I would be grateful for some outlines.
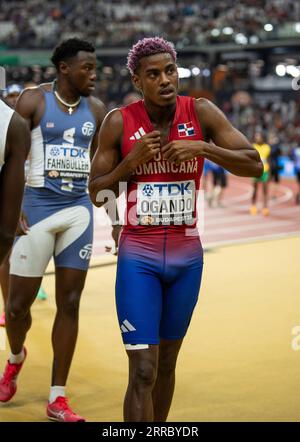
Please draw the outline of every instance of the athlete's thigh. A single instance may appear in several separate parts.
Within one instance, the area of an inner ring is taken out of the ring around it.
[[[87,271],[69,268],[57,267],[55,271],[55,275],[56,279],[55,283],[56,289],[55,291],[56,295],[56,302],[58,307],[72,304],[76,305],[78,302],[78,307],[79,305],[80,297],[84,287]]]
[[[14,275],[10,275],[9,282],[9,293],[7,303],[9,309],[13,310],[16,308],[20,308],[25,309],[30,307],[33,303],[36,297],[42,281],[42,277],[26,277]]]
[[[159,344],[159,326],[161,317],[162,299],[162,291],[161,284],[158,272],[154,262],[131,252],[126,239],[122,234],[120,242],[116,282],[116,304],[119,323],[124,344]]]
[[[92,252],[93,234],[93,210],[91,204],[87,203],[88,204],[80,204],[67,208],[61,213],[65,220],[65,228],[57,234],[54,255],[54,259],[56,267],[61,267],[70,268],[87,271]]]
[[[46,216],[47,215],[43,207],[24,205],[24,213],[26,214],[30,228],[29,232],[25,235],[21,236],[17,238],[13,247],[10,262],[10,274],[26,277],[42,277],[50,260],[53,253],[55,241],[55,235],[53,232],[53,228],[55,224],[55,215]]]
[[[163,288],[163,300],[162,315],[160,329],[160,337],[166,339],[182,339],[185,335],[189,325],[198,298],[201,282],[203,266],[203,255],[201,243],[198,238],[186,238],[175,243],[172,247],[177,249],[176,260],[172,259],[171,252],[166,268],[166,276],[170,275],[165,282]]]

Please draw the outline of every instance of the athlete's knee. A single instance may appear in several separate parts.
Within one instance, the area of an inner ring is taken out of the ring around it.
[[[170,359],[172,360],[161,360],[159,363],[158,369],[158,373],[161,377],[162,376],[169,378],[175,374],[176,364],[176,359],[174,360]]]
[[[7,302],[6,311],[7,316],[12,320],[18,320],[22,319],[27,316],[30,310],[30,306],[32,306],[28,303],[24,302],[24,299],[19,298],[15,298],[15,299],[10,296]]]
[[[63,301],[58,304],[58,311],[69,317],[76,318],[78,317],[80,302],[80,298],[81,292],[75,291],[75,290],[64,294],[62,297]]]
[[[175,372],[177,359],[177,355],[172,356],[168,355],[170,356],[160,358],[158,366],[158,369],[159,375],[162,375],[166,377],[171,377]]]
[[[151,388],[154,386],[156,379],[157,375],[157,371],[154,362],[150,361],[140,361],[136,367],[135,368],[133,378],[132,380],[136,387],[144,389],[145,388]]]

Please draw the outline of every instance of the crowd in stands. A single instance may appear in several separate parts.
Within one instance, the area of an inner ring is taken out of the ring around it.
[[[295,143],[300,145],[300,118],[299,107],[294,99],[288,101],[259,103],[253,102],[244,106],[238,105],[228,101],[223,104],[223,110],[232,122],[234,126],[238,127],[250,140],[254,138],[255,132],[260,131],[272,138],[276,137],[282,146],[283,153],[288,153],[289,147]]]
[[[255,100],[255,97],[244,91],[242,92],[236,92],[231,96],[222,101],[216,96],[214,100],[222,109],[235,126],[239,128],[250,140],[253,139],[255,132],[260,131],[277,138],[282,145],[282,151],[288,153],[289,148],[296,143],[300,146],[300,119],[299,104],[297,104],[297,95],[292,99],[285,100],[284,94],[280,100],[270,100],[263,101]],[[105,103],[109,110],[123,104],[127,95],[134,91],[128,71],[124,66],[118,65],[117,66],[105,67],[99,74],[97,84],[97,94]],[[55,69],[52,67],[43,68],[39,66],[31,67],[7,67],[7,80],[8,84],[17,83],[25,87],[50,81],[55,77]],[[190,93],[186,84],[182,94]],[[237,96],[241,96],[239,101]]]
[[[40,0],[0,0],[0,45],[9,48],[53,48],[59,40],[75,36],[91,39],[97,47],[116,47],[129,46],[138,39],[145,36],[160,35],[173,41],[177,48],[219,42],[243,42],[237,38],[241,35],[251,43],[268,38],[291,36],[298,33],[289,24],[300,22],[300,2],[292,0],[192,0],[188,2],[181,0],[161,0],[157,2],[150,0],[86,0],[82,2],[75,0],[49,0],[41,5]],[[266,31],[265,24],[269,26]]]
[[[12,1],[0,0],[0,47],[24,49],[42,48],[53,49],[60,40],[74,36],[91,40],[98,47],[129,47],[132,43],[145,36],[162,35],[175,43],[178,49],[191,45],[212,44],[218,41],[232,41],[239,32],[249,38],[254,35],[262,40],[264,32],[272,36],[272,31],[265,31],[264,26],[268,22],[275,30],[289,22],[300,25],[300,2],[292,0],[192,0],[188,2],[181,0],[162,0],[158,2],[150,0],[87,0],[80,2],[73,0],[49,0],[41,6],[40,0]],[[215,94],[215,100],[235,125],[242,130],[249,139],[253,139],[255,131],[262,130],[278,138],[280,142],[300,144],[300,122],[299,111],[295,99],[260,102],[254,99],[250,92],[251,98],[245,102],[233,99],[235,91],[231,84],[237,85],[238,90],[244,87],[228,75],[230,85],[223,83],[222,88],[230,94],[222,100]],[[125,66],[125,58],[103,67],[99,71],[97,94],[106,104],[109,110],[123,103],[124,97],[133,90],[129,74]],[[12,66],[7,68],[8,83],[17,83],[25,85],[50,81],[55,77],[54,67],[26,66],[16,68]],[[183,93],[188,93],[195,88],[185,82]],[[201,83],[202,89],[210,87]]]

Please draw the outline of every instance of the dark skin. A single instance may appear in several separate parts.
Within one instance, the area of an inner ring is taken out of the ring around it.
[[[123,123],[120,110],[114,110],[107,115],[101,128],[99,138],[99,147],[93,160],[89,186],[91,199],[95,205],[101,205],[101,201],[97,201],[97,193],[108,189],[114,189],[120,181],[129,181],[138,166],[151,160],[161,150],[165,158],[178,164],[183,161],[199,156],[207,158],[226,168],[231,172],[240,176],[260,176],[263,169],[259,155],[244,136],[230,124],[224,115],[213,103],[205,99],[196,100],[196,111],[207,141],[173,141],[167,144],[168,134],[175,114],[178,85],[178,76],[177,67],[171,55],[165,53],[141,58],[139,67],[132,79],[134,84],[143,94],[146,109],[154,130],[137,141],[128,155],[122,159],[120,153],[123,130]],[[124,403],[124,421],[166,421],[174,392],[176,363],[182,340],[161,340],[159,345],[150,345],[148,349],[127,351],[129,362],[129,381]]]
[[[6,102],[14,108],[15,108],[19,95],[20,95],[19,92],[15,92],[10,94],[5,98],[5,100]]]
[[[52,385],[65,386],[77,339],[79,306],[81,294],[83,290],[87,271],[69,268],[56,268],[56,298],[57,310],[52,333],[52,340],[54,355],[52,375]],[[75,57],[59,64],[57,78],[57,89],[61,97],[68,103],[74,103],[81,96],[88,97],[89,105],[97,123],[96,132],[92,141],[91,152],[91,158],[97,147],[99,130],[106,112],[104,106],[98,99],[88,96],[93,92],[96,78],[96,57],[94,53],[80,51]],[[26,335],[31,325],[31,319],[30,308],[35,299],[41,284],[42,277],[22,277],[11,274],[10,283],[10,290],[6,314],[7,332],[12,353],[17,354],[21,352],[25,341]],[[44,84],[35,88],[25,90],[19,98],[16,109],[25,119],[28,127],[32,130],[39,125],[45,108],[45,102],[42,90],[52,90],[52,84]],[[67,108],[57,101],[58,106],[68,115]]]
[[[30,147],[30,133],[25,121],[18,114],[14,113],[9,124],[5,149],[5,163],[0,172],[0,264],[3,263],[13,243],[19,220],[25,182],[24,173],[24,166]]]
[[[9,271],[10,267],[9,263],[10,253],[8,253],[0,266],[0,283],[3,300],[4,309],[8,298],[9,286]],[[24,220],[22,213],[21,215],[16,233],[16,236],[26,234],[28,229],[27,223],[25,218]],[[18,93],[12,93],[7,96],[4,101],[14,108],[15,108],[17,100],[20,94]]]

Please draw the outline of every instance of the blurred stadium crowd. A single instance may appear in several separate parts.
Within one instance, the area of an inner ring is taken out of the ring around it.
[[[268,135],[272,139],[275,137],[282,146],[283,153],[288,152],[291,146],[296,144],[300,144],[300,122],[299,103],[297,103],[296,97],[285,102],[268,100],[262,101],[255,101],[248,92],[242,91],[237,91],[225,99],[215,100],[235,126],[239,128],[250,140],[254,138],[254,132],[261,131]],[[109,110],[124,103],[129,95],[133,93],[133,87],[130,80],[129,74],[126,69],[122,72],[115,68],[106,67],[105,72],[101,74],[98,83],[98,90],[97,94],[105,103]],[[55,70],[51,67],[44,69],[38,66],[33,67],[7,68],[7,75],[10,83],[16,83],[26,87],[44,82],[51,81],[55,76]],[[189,89],[185,87],[180,91],[184,94],[189,93]]]
[[[160,35],[173,41],[178,48],[192,45],[216,43],[220,42],[253,43],[271,38],[284,38],[300,32],[299,26],[294,26],[300,19],[300,2],[292,0],[222,0],[200,1],[162,0],[158,2],[147,0],[136,1],[132,0],[87,0],[80,2],[73,0],[50,0],[41,4],[39,0],[10,1],[0,0],[0,20],[1,24],[0,43],[11,48],[52,48],[59,39],[69,38],[70,35],[92,39],[97,47],[129,46],[136,40],[145,36]]]
[[[270,144],[280,145],[282,153],[287,155],[296,146],[300,146],[300,133],[299,92],[291,88],[292,79],[300,75],[300,56],[297,49],[300,42],[300,2],[292,0],[223,0],[199,1],[163,0],[156,2],[149,0],[87,0],[80,2],[73,0],[50,0],[41,6],[39,0],[9,1],[0,0],[0,65],[1,61],[1,51],[23,51],[28,63],[9,63],[6,67],[8,84],[17,83],[24,87],[53,80],[56,71],[48,62],[51,51],[47,55],[46,64],[30,61],[35,50],[53,49],[60,40],[76,36],[88,39],[98,48],[99,78],[97,85],[97,94],[110,109],[126,102],[128,95],[134,92],[129,73],[126,67],[126,54],[132,43],[145,36],[160,35],[174,42],[179,53],[181,94],[208,97],[221,107],[229,118],[251,141],[256,131],[261,131]],[[223,42],[231,47],[226,51],[222,49],[212,55],[212,51],[201,52],[201,48],[220,48]],[[280,45],[288,46],[290,39],[295,39],[296,45],[288,51]],[[256,43],[266,46],[248,51],[250,44],[254,47]],[[234,44],[241,52],[228,53]],[[267,41],[275,43],[267,53]]]

